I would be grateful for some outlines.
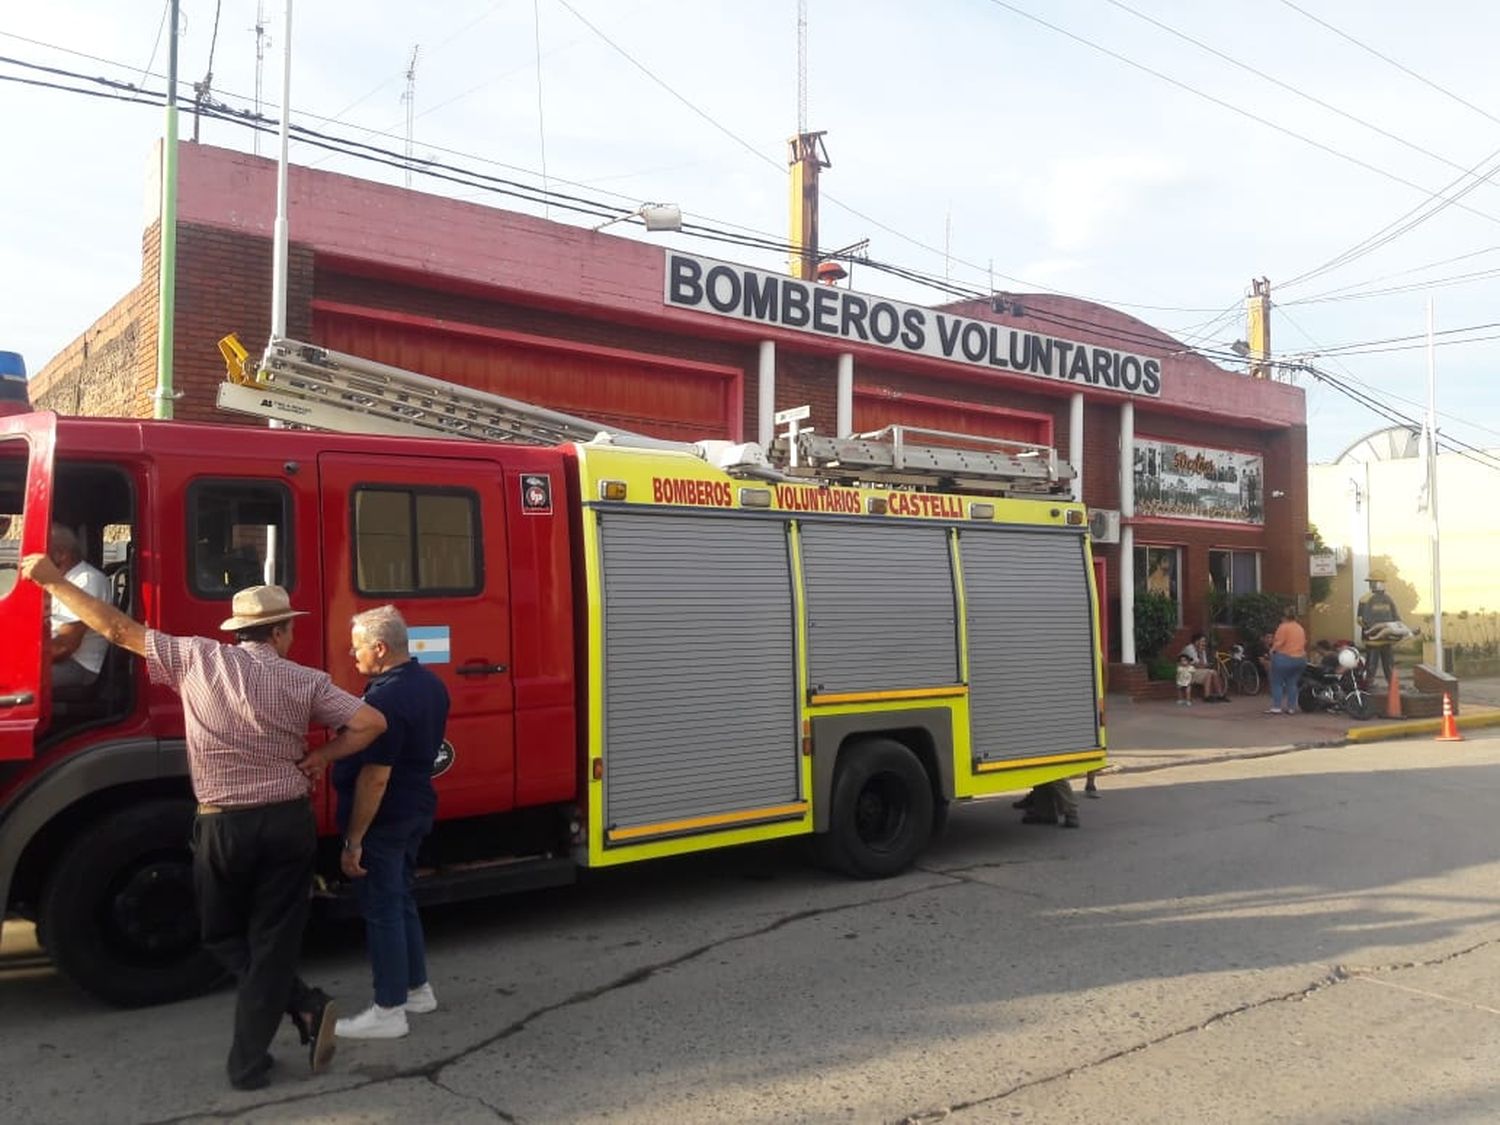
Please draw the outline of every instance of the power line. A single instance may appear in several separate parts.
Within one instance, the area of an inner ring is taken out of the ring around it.
[[[1425,411],[1426,404],[1391,391],[1382,389],[1356,377],[1338,355],[1328,357],[1343,370],[1344,376],[1349,382],[1374,394],[1383,394],[1391,399]],[[1278,312],[1316,351],[1316,357],[1321,358],[1325,349],[1321,342],[1313,338],[1301,324],[1278,306]],[[1473,429],[1500,436],[1500,431],[1448,412],[1439,411],[1438,416]]]
[[[1331,374],[1310,364],[1302,365],[1300,369],[1354,401],[1370,409],[1388,421],[1412,429],[1424,429],[1422,423],[1385,403],[1374,396],[1357,390]],[[1491,469],[1500,470],[1500,456],[1482,448],[1449,436],[1438,433],[1436,442],[1440,447]]]
[[[1330,23],[1314,15],[1290,0],[1282,0],[1283,4],[1308,19],[1441,94],[1468,108],[1495,123],[1500,124],[1500,118],[1394,59],[1359,40]]]
[[[1462,165],[1382,127],[1355,115],[1290,83],[1283,81],[1231,54],[1217,49],[1160,20],[1129,6],[1121,0],[1106,0],[1110,4],[1147,23],[1275,86],[1422,155],[1456,169],[1464,170]]]
[[[156,55],[160,45],[162,35],[171,5],[171,0],[165,1],[152,49],[145,68],[141,72],[140,82],[144,82],[155,60]]]
[[[1500,157],[1500,150],[1496,150],[1475,165],[1464,175],[1457,177],[1427,199],[1411,208],[1376,232],[1320,265],[1282,282],[1279,286],[1284,289],[1304,282],[1369,254],[1413,229],[1460,200],[1500,170],[1499,162],[1479,176],[1478,169]],[[1445,194],[1472,176],[1473,181],[1454,191],[1451,196]]]

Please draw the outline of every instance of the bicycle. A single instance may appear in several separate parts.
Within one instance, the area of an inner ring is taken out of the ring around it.
[[[1226,688],[1232,688],[1240,695],[1253,696],[1260,692],[1262,684],[1261,672],[1254,660],[1246,655],[1242,645],[1236,644],[1229,651],[1221,650],[1216,651],[1215,666]]]

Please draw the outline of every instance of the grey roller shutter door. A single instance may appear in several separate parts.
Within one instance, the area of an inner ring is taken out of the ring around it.
[[[1080,535],[1000,528],[964,530],[959,543],[966,597],[972,746],[976,757],[983,762],[1082,751],[1098,745],[1088,568]]]
[[[799,751],[794,654],[794,623],[786,524],[780,521],[610,512],[600,517],[604,631],[604,733],[606,826],[621,828],[782,804],[799,800]]]
[[[956,605],[947,528],[813,520],[800,525],[808,623],[808,657],[810,685],[814,692],[895,690],[954,685],[959,682]]]

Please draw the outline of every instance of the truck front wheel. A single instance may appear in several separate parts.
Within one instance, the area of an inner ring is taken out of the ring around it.
[[[200,943],[189,846],[194,807],[181,800],[154,800],[114,812],[85,830],[62,855],[49,879],[40,906],[39,927],[46,935],[48,951],[60,972],[86,990],[112,1004],[129,1007],[161,1003],[204,992],[225,975]]]
[[[817,839],[821,859],[829,866],[857,878],[885,878],[908,869],[931,838],[934,821],[933,787],[919,759],[905,746],[891,739],[871,739],[847,748],[842,752],[833,784],[829,830]]]

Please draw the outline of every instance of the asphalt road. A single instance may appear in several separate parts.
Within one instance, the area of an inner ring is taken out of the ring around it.
[[[399,1042],[343,1044],[331,1073],[311,1080],[290,1031],[279,1040],[274,1085],[253,1095],[230,1091],[221,1078],[231,999],[224,993],[144,1013],[107,1011],[58,980],[11,926],[0,965],[0,1120],[20,1123],[206,1121],[369,1123],[481,1122],[1104,1121],[1476,1122],[1500,1119],[1500,844],[1496,838],[1500,736],[1449,745],[1418,741],[1302,752],[1106,778],[1103,800],[1084,802],[1082,831],[1023,826],[1005,802],[960,809],[921,870],[890,882],[852,883],[805,868],[795,848],[742,851],[594,877],[583,886],[437,912],[429,918],[433,979],[442,1006]],[[306,974],[356,1006],[368,996],[359,928],[320,932]]]

